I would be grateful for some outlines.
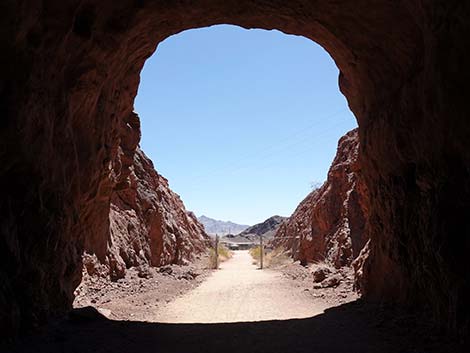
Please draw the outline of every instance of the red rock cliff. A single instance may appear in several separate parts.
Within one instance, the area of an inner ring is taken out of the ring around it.
[[[145,155],[143,151],[137,148],[129,177],[131,184],[118,187],[113,193],[111,199],[109,237],[105,260],[101,262],[93,253],[93,249],[88,249],[84,257],[84,264],[89,274],[109,275],[113,280],[124,276],[126,268],[145,265],[158,266],[169,264],[182,264],[192,260],[198,254],[205,251],[207,244],[208,237],[203,227],[192,213],[187,211],[179,196],[170,189],[167,179],[157,173],[150,159]]]
[[[336,156],[329,170],[327,181],[319,188],[311,192],[299,205],[288,221],[283,224],[275,235],[274,244],[284,246],[290,250],[294,258],[299,260],[303,263],[325,260],[332,263],[335,267],[349,266],[359,254],[367,239],[364,231],[366,222],[365,197],[365,187],[359,177],[359,165],[357,161],[359,144],[357,129],[349,132],[339,140]]]

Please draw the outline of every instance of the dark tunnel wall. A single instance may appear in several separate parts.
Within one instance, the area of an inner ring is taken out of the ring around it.
[[[311,38],[329,51],[341,71],[339,84],[358,120],[361,151],[360,161],[369,193],[369,227],[372,246],[360,284],[365,299],[416,305],[430,311],[437,322],[452,329],[468,332],[470,295],[467,255],[470,249],[470,223],[467,216],[470,204],[470,137],[468,96],[470,36],[470,3],[463,1],[389,1],[385,0],[289,1],[238,0],[164,1],[153,0],[5,1],[0,5],[2,23],[0,35],[1,56],[0,113],[0,182],[2,196],[0,200],[0,327],[5,335],[32,327],[71,308],[73,292],[81,277],[81,253],[85,245],[102,258],[107,245],[109,204],[112,190],[126,181],[131,157],[136,146],[126,143],[126,135],[135,133],[127,121],[132,113],[141,68],[158,43],[167,37],[186,29],[224,23],[251,28],[277,29]]]

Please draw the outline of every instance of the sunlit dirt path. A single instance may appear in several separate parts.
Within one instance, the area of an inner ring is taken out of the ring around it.
[[[165,307],[149,317],[147,321],[153,321],[171,323],[205,323],[228,322],[242,322],[281,319],[303,318],[310,317],[322,313],[326,306],[323,302],[312,300],[312,296],[307,293],[296,288],[278,272],[266,269],[260,270],[252,264],[253,260],[247,251],[235,251],[231,259],[221,264],[219,270],[214,272],[209,278],[198,287],[171,302]]]

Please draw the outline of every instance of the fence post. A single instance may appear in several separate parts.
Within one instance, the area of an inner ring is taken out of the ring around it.
[[[216,234],[215,241],[215,269],[218,269],[219,267],[219,251],[218,247],[219,243],[219,238],[218,234]]]
[[[264,252],[263,241],[263,237],[264,236],[260,235],[260,269],[263,269],[263,260]]]

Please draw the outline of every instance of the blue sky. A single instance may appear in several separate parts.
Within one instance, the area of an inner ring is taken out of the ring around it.
[[[246,224],[255,224],[275,214],[289,216],[298,204],[311,190],[311,184],[323,182],[335,153],[339,137],[356,126],[356,121],[338,87],[338,69],[328,54],[317,44],[303,37],[286,35],[278,31],[248,30],[233,26],[223,25],[182,32],[160,43],[154,55],[148,59],[142,72],[135,108],[141,119],[142,135],[141,147],[152,160],[159,173],[168,178],[172,189],[179,194],[189,210],[214,218]]]

